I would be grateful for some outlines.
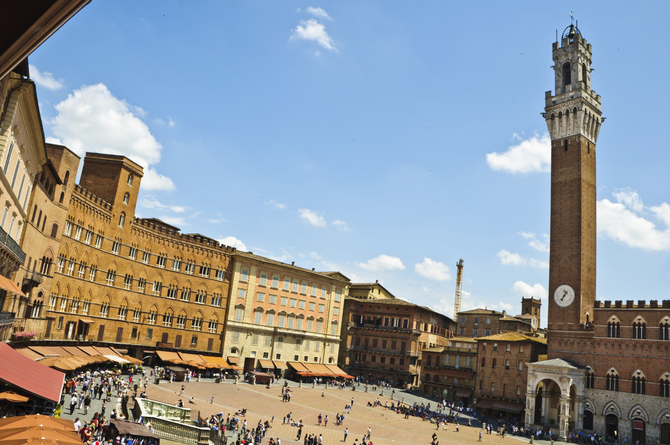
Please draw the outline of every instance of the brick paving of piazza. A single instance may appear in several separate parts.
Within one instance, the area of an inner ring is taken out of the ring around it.
[[[384,402],[392,403],[391,399],[373,392],[365,393],[362,384],[356,391],[307,387],[292,387],[292,401],[287,403],[281,401],[281,386],[276,385],[268,389],[263,385],[202,382],[193,381],[188,383],[180,382],[168,383],[161,381],[160,385],[148,385],[147,398],[174,405],[181,398],[187,407],[200,412],[205,419],[222,411],[224,419],[229,412],[232,416],[238,409],[247,408],[246,419],[249,427],[255,426],[259,420],[270,420],[274,414],[275,418],[262,443],[267,443],[268,439],[279,437],[283,445],[303,443],[295,441],[298,429],[282,423],[282,419],[291,411],[293,420],[303,420],[303,437],[308,434],[323,435],[323,445],[343,443],[343,432],[346,426],[349,430],[347,444],[352,444],[356,438],[359,444],[368,427],[371,427],[371,442],[376,445],[388,445],[400,443],[417,444],[430,444],[432,434],[436,432],[440,444],[477,443],[480,428],[461,425],[460,432],[455,432],[455,425],[451,423],[447,432],[441,428],[438,432],[435,425],[413,416],[407,419],[384,408]],[[522,441],[528,444],[528,440],[507,435],[504,439],[494,434],[489,435],[483,434],[483,442],[496,443],[507,441]],[[354,404],[350,414],[346,415],[343,425],[335,426],[336,413],[344,413],[344,405],[354,397]],[[317,425],[317,418],[319,413],[330,418],[327,427]],[[383,406],[374,408],[366,406],[368,401],[373,402],[377,397]],[[187,403],[191,396],[196,400],[196,406]],[[178,396],[183,383],[186,387],[183,396]],[[416,396],[408,395],[405,400],[418,400]],[[396,392],[397,399],[406,395]],[[213,395],[215,403],[209,404]]]

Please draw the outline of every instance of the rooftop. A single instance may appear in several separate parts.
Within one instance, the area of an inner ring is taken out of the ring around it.
[[[479,341],[500,341],[523,342],[534,342],[544,344],[548,343],[545,338],[532,337],[516,332],[508,332],[501,334],[497,334],[485,337],[480,337],[476,339]]]

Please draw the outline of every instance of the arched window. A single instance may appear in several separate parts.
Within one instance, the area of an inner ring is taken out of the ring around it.
[[[659,327],[660,327],[660,339],[663,340],[670,340],[670,322],[668,321],[668,317],[665,317],[664,321],[662,321]]]
[[[615,369],[611,369],[607,374],[606,378],[607,380],[606,385],[606,389],[610,391],[619,391],[619,376]]]
[[[587,83],[587,72],[586,65],[584,64],[582,64],[582,80],[584,88],[586,87]]]
[[[643,321],[637,321],[633,323],[633,338],[636,339],[646,339],[646,323]]]
[[[631,380],[632,392],[634,394],[645,394],[645,390],[646,382],[644,375],[638,370]]]
[[[567,87],[566,86],[571,84],[571,66],[570,62],[566,62],[563,66],[562,68],[563,80],[563,87]]]
[[[58,233],[58,224],[56,223],[54,223],[52,227],[51,236],[52,238],[56,238],[56,237]]]
[[[608,337],[611,338],[620,338],[620,323],[614,315],[610,321],[609,321],[607,325],[608,329]]]
[[[594,388],[595,376],[592,370],[588,370],[586,374],[586,388],[590,388],[592,389]]]
[[[670,398],[670,373],[666,373],[661,379],[659,383],[659,396],[667,398]]]
[[[69,179],[70,172],[68,171],[66,171],[63,182],[63,186],[67,186]]]
[[[430,382],[431,380],[431,376],[430,374],[426,374],[425,376],[425,380],[426,382]]]
[[[431,366],[432,364],[432,357],[431,355],[427,355],[426,366]]]
[[[59,200],[60,201],[58,202],[62,204],[64,200],[64,192],[61,192]]]
[[[119,217],[119,227],[123,227],[124,226],[125,218],[125,214],[126,213],[122,212]]]
[[[123,199],[123,203],[126,204],[130,203],[129,202],[129,194],[127,191],[124,195]]]
[[[132,186],[133,180],[133,175],[131,174],[129,174],[127,180],[127,184],[130,186]]]
[[[433,376],[433,382],[439,382],[439,374],[438,376],[437,374]]]

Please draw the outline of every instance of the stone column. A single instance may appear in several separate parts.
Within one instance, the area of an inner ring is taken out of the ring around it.
[[[527,430],[531,429],[534,423],[535,407],[535,394],[531,392],[527,392],[526,399],[525,422],[525,429]]]
[[[569,422],[570,414],[569,409],[570,401],[569,396],[561,396],[559,403],[559,440],[563,441],[567,441],[567,435],[569,427]]]
[[[573,415],[575,419],[575,431],[583,431],[583,425],[584,403],[584,396],[576,396],[574,399],[574,411]]]
[[[542,407],[542,420],[543,426],[549,428],[551,425],[551,395],[545,387],[543,390]]]

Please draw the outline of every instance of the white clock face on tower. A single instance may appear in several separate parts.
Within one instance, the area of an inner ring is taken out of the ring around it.
[[[566,307],[573,303],[575,297],[575,293],[573,288],[570,285],[564,284],[557,287],[554,293],[554,299],[556,304],[560,307]]]

